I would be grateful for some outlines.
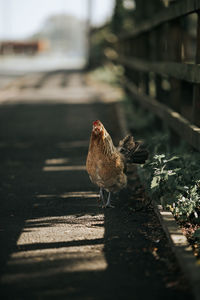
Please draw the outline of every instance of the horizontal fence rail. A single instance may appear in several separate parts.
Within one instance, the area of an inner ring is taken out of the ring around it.
[[[147,95],[139,94],[138,91],[137,87],[131,82],[127,79],[124,79],[122,82],[124,86],[128,89],[133,96],[135,100],[139,102],[142,106],[150,110],[171,126],[176,132],[178,134],[194,147],[200,151],[200,128],[192,124],[178,113],[174,111],[167,106],[148,96]]]
[[[198,11],[196,10],[200,10],[200,0],[184,0],[180,2],[180,3],[172,5],[171,7],[163,9],[161,12],[155,15],[150,19],[141,23],[139,26],[130,33],[121,35],[119,40],[122,40],[132,38],[144,32],[149,31],[162,24],[166,22],[168,22],[178,18],[192,13]]]
[[[192,64],[184,64],[173,62],[168,61],[164,62],[152,62],[132,57],[128,57],[120,56],[115,61],[127,67],[137,70],[145,72],[154,72],[158,74],[165,75],[190,82],[193,83],[200,83],[200,66]]]

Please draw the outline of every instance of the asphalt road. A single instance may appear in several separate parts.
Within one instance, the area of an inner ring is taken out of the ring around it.
[[[20,93],[24,92],[24,88],[18,91],[18,102],[2,102],[0,109],[0,183],[0,241],[1,299],[81,299],[126,299],[153,299],[192,299],[187,282],[180,270],[159,223],[151,207],[142,206],[142,210],[137,207],[144,195],[136,176],[132,182],[130,190],[122,192],[115,200],[116,209],[102,209],[98,204],[98,190],[91,183],[85,170],[85,165],[92,120],[100,119],[116,141],[120,137],[119,124],[115,114],[117,103],[102,103],[100,93],[90,102],[85,101],[88,91],[84,84],[84,80],[78,80],[77,84],[81,86],[83,99],[74,103],[57,99],[49,101],[42,100],[31,90],[33,100],[20,102]],[[73,84],[75,94],[79,87]]]

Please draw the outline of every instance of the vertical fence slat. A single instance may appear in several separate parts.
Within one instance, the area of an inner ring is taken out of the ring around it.
[[[169,27],[168,38],[168,51],[169,59],[170,61],[181,62],[181,35],[180,24],[180,20],[174,20],[170,23]],[[180,112],[181,85],[180,80],[179,80],[175,78],[171,78],[170,80],[171,86],[171,92],[170,103],[172,108],[178,112]]]
[[[194,84],[193,95],[193,105],[192,109],[193,111],[192,116],[192,120],[195,125],[200,126],[200,84]],[[196,51],[196,64],[200,64],[200,11],[197,12],[198,16],[197,28]]]

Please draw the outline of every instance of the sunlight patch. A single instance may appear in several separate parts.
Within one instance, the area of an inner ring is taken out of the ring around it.
[[[45,165],[58,165],[67,164],[69,161],[69,159],[65,158],[52,158],[54,159],[49,159],[45,160]]]
[[[104,271],[107,267],[107,263],[103,255],[95,253],[87,257],[87,254],[81,253],[77,256],[76,254],[64,255],[64,252],[59,259],[59,255],[52,257],[44,256],[46,257],[34,257],[30,260],[29,258],[24,264],[31,266],[30,268],[23,271],[23,263],[19,261],[16,260],[15,264],[12,263],[13,257],[9,262],[9,266],[15,265],[22,266],[22,268],[19,268],[19,272],[14,273],[8,273],[2,276],[1,283],[10,283],[19,282],[23,280],[31,282],[33,278],[42,278],[49,277],[66,273],[84,272],[97,271]],[[37,270],[36,268],[32,269],[32,265],[38,265]],[[41,265],[46,264],[46,267],[40,267],[40,263]]]
[[[85,165],[72,165],[70,166],[44,166],[42,170],[46,172],[64,171],[81,171],[86,170],[86,169]]]
[[[79,191],[77,192],[68,192],[61,194],[40,194],[35,197],[37,198],[97,198],[99,197],[99,193],[94,192],[90,191]]]
[[[107,262],[104,253],[104,213],[93,214],[88,213],[79,215],[79,214],[33,218],[26,220],[23,230],[17,242],[16,249],[11,255],[8,261],[8,269],[2,277],[1,282],[8,284],[26,282],[31,285],[33,278],[50,278],[56,275],[68,273],[85,272],[104,271],[107,267]],[[92,195],[92,192],[76,192],[76,195],[81,195],[85,193]]]

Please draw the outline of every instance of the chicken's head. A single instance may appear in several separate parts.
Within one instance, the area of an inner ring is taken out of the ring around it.
[[[103,131],[104,127],[102,123],[98,120],[97,120],[93,122],[93,131],[95,135],[100,135]]]

